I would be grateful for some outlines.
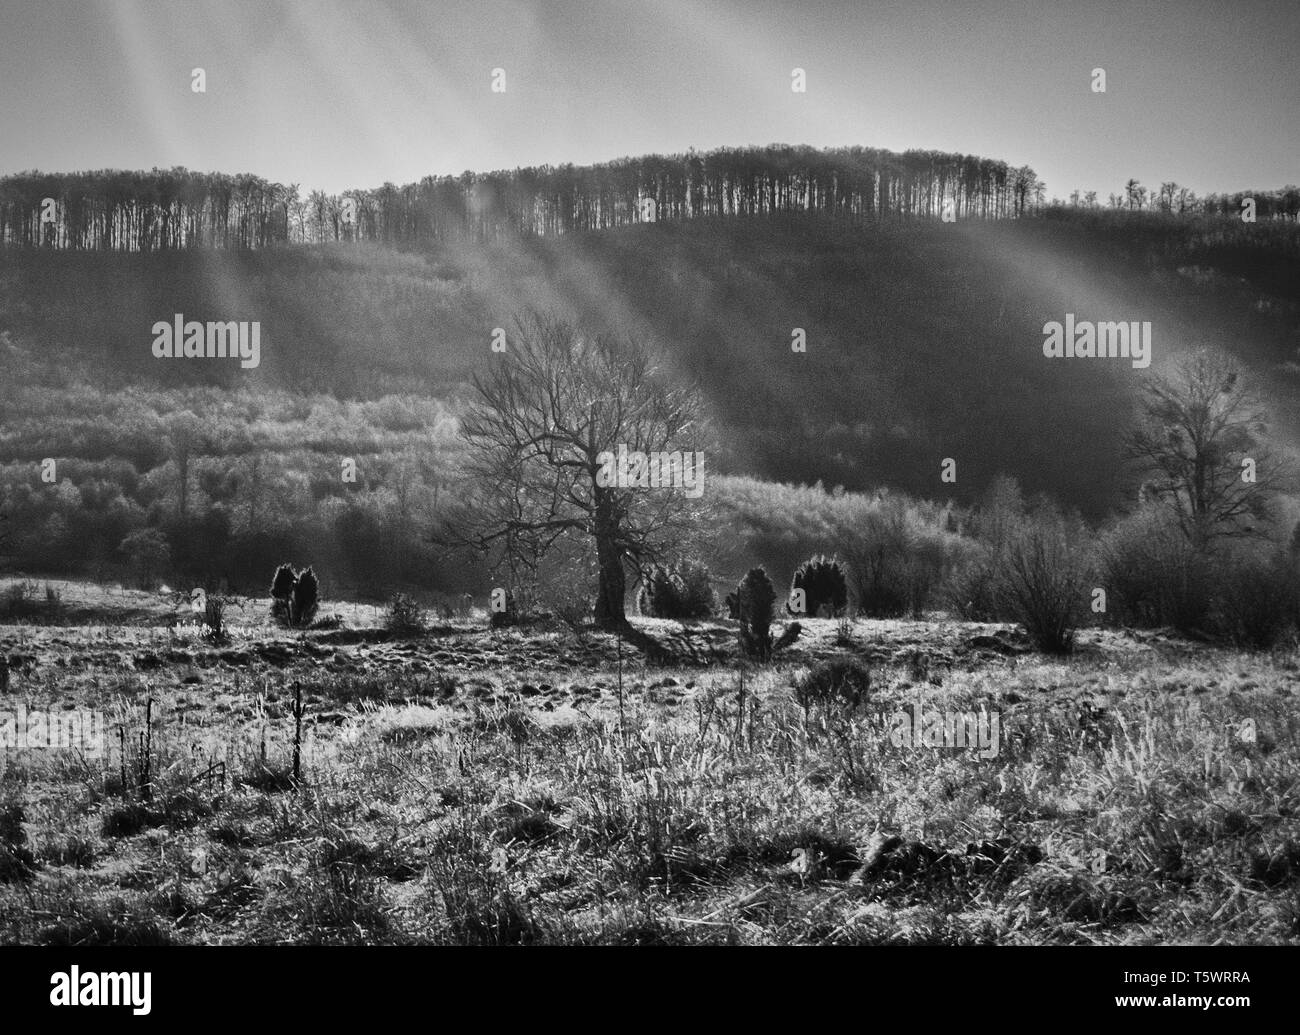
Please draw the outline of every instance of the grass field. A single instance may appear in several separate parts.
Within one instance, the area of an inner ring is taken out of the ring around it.
[[[612,636],[543,629],[489,631],[484,613],[462,613],[410,640],[389,637],[374,607],[323,607],[335,627],[298,633],[271,626],[265,601],[239,601],[226,613],[233,635],[221,644],[171,624],[186,613],[175,597],[62,583],[45,603],[42,584],[31,614],[0,627],[4,674],[0,719],[10,744],[20,716],[99,715],[103,749],[8,748],[0,788],[0,942],[53,944],[228,943],[1271,943],[1300,941],[1300,762],[1297,653],[1240,655],[1158,634],[1087,630],[1067,661],[1035,655],[1014,627],[945,621],[807,621],[802,638],[771,666],[739,665],[732,622],[633,621],[660,645],[654,660]],[[792,689],[812,664],[842,655],[859,658],[873,673],[865,703],[801,706]],[[918,712],[996,718],[997,738],[975,747],[899,743],[900,722]],[[295,693],[301,693],[300,772],[294,780]]]

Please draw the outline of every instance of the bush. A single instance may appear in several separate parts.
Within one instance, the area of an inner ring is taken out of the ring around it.
[[[272,602],[271,615],[280,624],[292,627],[304,627],[310,625],[318,612],[319,604],[319,582],[311,567],[296,573],[290,564],[282,564],[276,569],[271,589]]]
[[[119,545],[120,552],[127,556],[139,588],[150,591],[156,587],[158,580],[170,565],[170,547],[166,538],[161,531],[155,528],[144,528],[133,532],[124,538]]]
[[[805,595],[805,614],[812,616],[838,617],[846,610],[848,599],[847,581],[844,570],[838,561],[818,554],[804,562],[795,572],[792,581],[792,590],[802,590]]]
[[[291,619],[294,625],[300,627],[308,626],[316,616],[319,605],[319,584],[312,568],[310,567],[299,574],[293,591]]]
[[[404,637],[420,635],[426,631],[427,625],[424,613],[416,601],[406,594],[399,593],[391,600],[385,619],[385,628],[395,636]]]
[[[1078,541],[1086,532],[1081,524],[1067,521],[1053,510],[1045,509],[1026,520],[1010,537],[1003,556],[999,588],[1007,610],[1019,622],[1040,649],[1049,653],[1065,654],[1072,651],[1076,629],[1083,614],[1087,590],[1088,567],[1085,554]]]
[[[732,592],[726,595],[724,602],[729,619],[739,620],[740,616],[739,601],[739,595],[737,590],[733,590]]]
[[[1279,645],[1296,631],[1299,578],[1294,560],[1288,553],[1281,551],[1264,554],[1239,550],[1224,558],[1216,565],[1215,594],[1210,616],[1211,632],[1243,649],[1266,650]]]
[[[228,640],[229,636],[225,620],[225,612],[228,602],[225,598],[215,594],[209,595],[205,594],[202,633],[204,637],[216,642],[224,642]]]
[[[948,578],[945,593],[946,603],[951,611],[964,620],[978,622],[991,622],[1000,620],[1003,616],[1001,609],[1003,602],[999,592],[999,571],[995,556],[981,544],[975,544],[967,560],[955,568]]]
[[[846,558],[850,586],[859,614],[887,618],[907,616],[920,617],[933,602],[937,590],[953,566],[953,552],[959,540],[938,525],[926,523],[925,514],[903,499],[884,495],[868,506],[859,506],[854,516],[854,523],[839,534],[840,553]]]
[[[297,576],[291,564],[281,564],[275,572],[271,589],[272,607],[272,616],[278,623],[286,625],[291,624],[290,613],[290,607]]]
[[[771,638],[770,631],[776,594],[773,584],[763,568],[759,567],[750,570],[737,586],[737,610],[740,627],[739,637],[742,649],[747,656],[765,659],[770,652]]]
[[[711,575],[704,565],[688,560],[683,560],[670,568],[655,566],[638,592],[638,609],[641,614],[652,617],[682,620],[705,618],[712,615],[716,606],[716,596],[712,587]]]
[[[769,660],[773,653],[791,644],[799,636],[801,628],[798,622],[792,622],[777,640],[773,640],[771,626],[776,598],[775,588],[762,567],[750,570],[738,585],[734,595],[739,624],[738,636],[741,652],[746,657],[765,662]]]
[[[1206,627],[1212,603],[1209,567],[1205,558],[1197,554],[1181,530],[1166,512],[1152,507],[1146,507],[1115,523],[1102,541],[1100,559],[1112,618],[1126,626],[1144,628],[1171,626],[1183,632],[1194,632]]]
[[[855,658],[834,658],[815,664],[806,675],[796,682],[794,690],[795,697],[806,711],[815,705],[826,707],[839,704],[854,710],[866,702],[871,684],[870,671],[865,664]]]

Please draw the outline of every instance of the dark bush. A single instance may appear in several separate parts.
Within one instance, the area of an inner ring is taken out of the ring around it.
[[[1144,628],[1171,626],[1183,632],[1200,631],[1207,625],[1212,601],[1208,564],[1193,548],[1178,526],[1165,514],[1150,508],[1144,508],[1116,523],[1106,535],[1101,548],[1100,563],[1108,598],[1109,615],[1116,621],[1130,627]]]
[[[795,697],[806,711],[815,705],[825,707],[838,704],[855,710],[866,702],[871,684],[870,670],[859,659],[840,657],[820,662],[813,666],[808,673],[796,682],[794,689]]]
[[[733,591],[725,596],[724,602],[727,612],[728,617],[734,620],[738,620],[740,616],[739,601],[739,596],[738,591]]]
[[[805,595],[805,613],[810,616],[829,617],[839,617],[846,610],[848,599],[848,586],[844,570],[837,560],[819,555],[806,560],[795,572],[792,581],[792,590],[802,590]]]
[[[638,593],[638,608],[641,614],[651,617],[685,620],[711,617],[716,606],[716,599],[709,570],[703,565],[689,560],[683,560],[670,568],[654,567]]]
[[[311,567],[296,573],[291,565],[283,564],[276,570],[271,589],[272,601],[271,616],[280,624],[292,627],[306,627],[314,620],[319,607],[319,583]]]
[[[764,660],[771,654],[771,626],[776,598],[776,592],[764,569],[760,567],[750,570],[737,586],[737,606],[740,625],[739,636],[742,649],[747,656]]]
[[[290,564],[281,564],[275,571],[271,588],[272,606],[272,617],[280,623],[286,625],[290,624],[290,612],[293,593],[297,577],[293,568]]]
[[[1236,646],[1247,650],[1268,650],[1285,641],[1296,629],[1298,582],[1296,566],[1289,553],[1282,551],[1265,554],[1237,552],[1235,556],[1224,557],[1216,566],[1215,593],[1210,619],[1211,632]]]
[[[955,538],[935,525],[925,523],[925,517],[901,499],[885,497],[868,508],[861,508],[852,526],[838,535],[839,552],[845,558],[849,586],[860,615],[885,618],[908,616],[919,617],[934,601],[938,589],[955,562],[951,555],[957,544]]]
[[[739,626],[738,635],[740,650],[745,657],[764,662],[769,661],[773,653],[788,646],[796,640],[802,630],[798,622],[792,622],[774,642],[771,627],[776,596],[775,588],[764,570],[760,567],[750,570],[738,585],[735,595]]]
[[[312,568],[310,567],[299,574],[293,591],[291,617],[293,626],[304,627],[309,625],[316,615],[319,607],[319,584]]]

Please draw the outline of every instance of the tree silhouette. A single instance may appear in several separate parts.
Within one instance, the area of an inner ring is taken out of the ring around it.
[[[894,216],[938,218],[949,201],[960,217],[1001,218],[1023,214],[1036,195],[1038,180],[1029,167],[1010,171],[1005,162],[935,151],[896,152],[860,147],[828,149],[774,145],[621,159],[580,168],[570,164],[426,178],[415,184],[350,190],[339,196],[316,191],[301,200],[298,185],[282,185],[248,174],[197,173],[180,167],[146,172],[98,171],[57,175],[28,172],[0,179],[0,244],[30,246],[47,242],[54,248],[145,251],[191,247],[259,248],[278,241],[374,240],[400,245],[449,240],[496,240],[511,235],[549,235],[643,222],[642,201],[653,201],[656,221],[728,216],[777,216],[801,213],[854,223]],[[40,223],[41,203],[47,196],[59,203],[55,224]],[[357,221],[345,227],[340,218],[345,196],[356,202]]]
[[[680,488],[620,486],[601,476],[606,454],[618,451],[667,453],[702,450],[706,442],[703,401],[696,389],[675,384],[656,368],[651,352],[639,343],[602,335],[586,336],[564,321],[534,316],[519,322],[509,350],[486,375],[473,379],[479,399],[461,425],[469,456],[465,467],[478,486],[469,503],[452,518],[449,537],[493,556],[516,574],[535,573],[539,561],[560,539],[586,541],[596,556],[599,582],[595,618],[605,628],[625,628],[625,592],[628,566],[643,573],[666,558],[699,525],[700,505]]]
[[[1260,536],[1270,517],[1269,503],[1281,480],[1281,466],[1262,440],[1266,428],[1260,404],[1230,357],[1203,349],[1184,362],[1176,379],[1153,379],[1142,391],[1142,418],[1125,445],[1128,456],[1147,478],[1146,489],[1172,509],[1183,532],[1197,549],[1210,549],[1219,537]],[[1253,480],[1247,477],[1248,466],[1244,461],[1253,461]]]

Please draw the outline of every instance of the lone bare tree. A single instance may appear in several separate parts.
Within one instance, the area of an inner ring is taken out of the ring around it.
[[[536,315],[519,321],[507,349],[487,374],[473,379],[478,398],[460,428],[469,449],[465,467],[473,486],[467,503],[449,521],[449,537],[495,557],[494,568],[506,563],[514,576],[536,574],[539,561],[562,538],[587,542],[595,555],[598,580],[594,617],[603,628],[624,628],[628,568],[641,572],[667,559],[699,531],[702,493],[684,479],[655,477],[674,470],[702,478],[702,458],[708,439],[701,394],[666,377],[644,344],[603,335],[587,336],[566,321]],[[618,457],[631,457],[630,470],[619,471]],[[640,456],[647,457],[650,478],[642,478]]]
[[[1219,538],[1261,535],[1270,517],[1269,502],[1279,486],[1282,472],[1278,460],[1262,439],[1267,427],[1261,404],[1229,356],[1203,349],[1184,362],[1176,379],[1154,379],[1143,391],[1141,420],[1126,442],[1126,455],[1148,475],[1146,490],[1172,508],[1183,532],[1197,550],[1208,549]]]

